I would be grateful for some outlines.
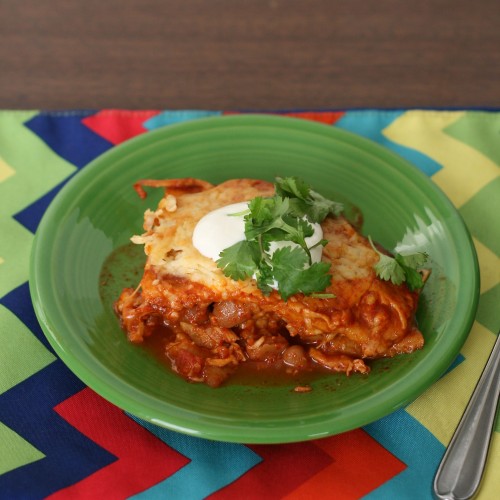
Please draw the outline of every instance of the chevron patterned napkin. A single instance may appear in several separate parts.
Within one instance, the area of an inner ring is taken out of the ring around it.
[[[434,473],[489,355],[499,327],[500,281],[500,112],[402,110],[306,111],[282,114],[318,121],[368,137],[410,161],[424,172],[447,194],[462,216],[471,233],[480,260],[481,292],[477,316],[469,337],[449,371],[413,403],[368,426],[335,436],[309,442],[279,445],[248,445],[214,442],[182,435],[133,418],[97,395],[72,374],[56,356],[41,331],[33,310],[28,287],[29,254],[33,238],[43,212],[68,178],[99,155],[123,141],[156,128],[206,116],[225,114],[221,111],[163,110],[133,111],[119,110],[50,112],[34,111],[0,111],[0,499],[178,498],[183,500],[204,498],[287,499],[291,500],[320,498],[353,499],[430,498]],[[499,498],[500,486],[500,421],[493,436],[489,460],[479,499]]]

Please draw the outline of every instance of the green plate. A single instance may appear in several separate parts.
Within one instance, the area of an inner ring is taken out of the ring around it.
[[[169,429],[210,439],[247,443],[274,443],[299,441],[327,436],[365,425],[411,402],[445,372],[461,349],[474,319],[478,296],[478,265],[471,239],[457,211],[437,187],[416,168],[380,146],[345,131],[304,120],[272,116],[242,115],[203,119],[160,129],[129,141],[107,152],[76,175],[61,191],[45,213],[36,235],[31,258],[30,287],[36,313],[46,336],[62,360],[85,383],[109,401],[136,416]],[[319,192],[353,202],[364,214],[363,231],[392,250],[397,244],[430,254],[431,277],[425,287],[417,317],[427,343],[422,351],[373,363],[370,376],[324,375],[313,380],[311,393],[293,393],[294,383],[263,381],[258,387],[236,382],[216,389],[183,381],[142,348],[128,344],[111,307],[121,288],[138,284],[143,257],[127,244],[131,235],[141,233],[144,209],[155,206],[163,190],[152,191],[145,201],[139,199],[131,185],[140,178],[198,177],[215,183],[232,178],[250,177],[273,180],[275,176],[300,175]],[[111,276],[101,271],[112,269]]]

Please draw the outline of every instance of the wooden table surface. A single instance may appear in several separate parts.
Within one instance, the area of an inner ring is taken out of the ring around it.
[[[425,107],[500,107],[500,2],[496,0],[378,0],[84,0],[79,2],[64,0],[0,0],[0,109],[44,109],[149,108],[244,109],[261,110],[310,108],[319,109]]]

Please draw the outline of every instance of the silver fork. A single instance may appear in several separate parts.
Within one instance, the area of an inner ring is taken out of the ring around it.
[[[445,453],[436,474],[434,481],[434,494],[438,499],[447,500],[469,499],[477,492],[482,478],[487,457],[495,420],[500,392],[500,331],[485,367],[459,424]]]

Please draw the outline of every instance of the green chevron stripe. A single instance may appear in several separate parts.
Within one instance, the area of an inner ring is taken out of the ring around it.
[[[495,334],[500,326],[500,321],[498,313],[498,307],[500,303],[500,284],[498,284],[480,296],[477,314],[477,320]]]
[[[36,112],[14,113],[0,113],[0,156],[5,164],[13,170],[14,174],[7,177],[0,185],[0,215],[13,215],[32,203],[49,191],[76,170],[75,166],[64,160],[55,153],[37,136],[23,124],[37,113]]]
[[[38,199],[74,172],[76,168],[53,152],[44,142],[24,126],[25,122],[38,113],[35,112],[9,112],[0,114],[0,298],[27,280],[29,268],[29,254],[33,238],[32,234],[10,217]]]
[[[56,359],[17,317],[9,310],[3,306],[0,306],[0,344],[2,347],[0,350],[0,394],[8,390],[40,370],[50,364]]]
[[[12,218],[0,218],[0,235],[8,235],[8,237],[0,237],[0,298],[15,288],[28,280],[29,270],[29,257],[33,238],[33,234]]]
[[[55,357],[50,353],[15,315],[5,307],[0,306],[0,344],[2,348],[0,352],[0,394],[8,390],[29,377],[54,361]],[[35,448],[16,433],[0,422],[0,441],[1,445],[0,462],[0,475],[11,470],[44,458],[45,455]]]
[[[461,118],[444,130],[447,134],[455,138],[479,151],[492,160],[500,167],[500,148],[498,147],[500,143],[500,114],[496,113],[468,112]]]
[[[0,453],[0,475],[17,468],[39,460],[45,457],[45,455],[35,448],[16,433],[0,422],[0,442],[2,445],[2,453]]]
[[[494,228],[498,228],[498,217],[500,213],[500,175],[484,187],[460,208],[460,212],[473,235],[498,256],[500,256],[500,232]]]

